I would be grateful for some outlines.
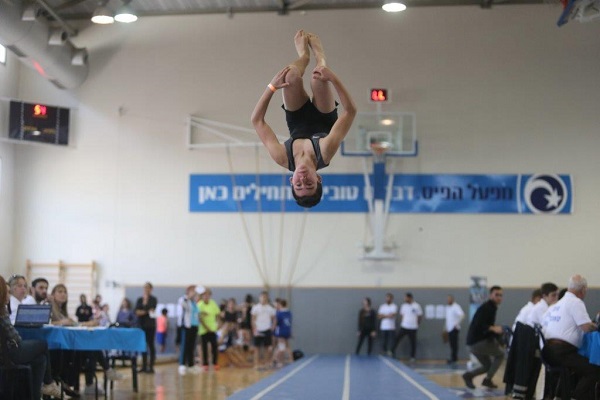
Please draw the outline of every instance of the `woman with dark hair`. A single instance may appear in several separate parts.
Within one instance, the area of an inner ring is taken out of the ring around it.
[[[3,365],[11,364],[22,365],[30,365],[32,372],[33,387],[29,389],[32,391],[32,398],[39,399],[43,395],[60,398],[61,394],[60,387],[53,381],[51,373],[48,352],[47,342],[40,340],[22,340],[19,334],[11,323],[6,308],[9,298],[7,284],[4,278],[0,275],[0,363]]]
[[[252,294],[247,294],[243,303],[241,304],[240,309],[241,310],[239,323],[240,327],[240,331],[242,336],[242,340],[244,351],[248,350],[252,342],[252,327],[251,322],[252,318],[251,311],[254,301]]]
[[[156,316],[157,298],[151,295],[154,286],[148,281],[144,286],[144,291],[143,296],[137,299],[135,309],[135,313],[137,317],[140,328],[144,331],[147,345],[147,352],[142,353],[142,367],[138,372],[145,373],[154,373],[154,366],[156,355],[155,344],[156,326]],[[150,357],[149,362],[148,361],[148,352]]]
[[[376,336],[377,322],[377,314],[371,307],[371,299],[367,297],[363,299],[363,305],[359,312],[358,319],[358,329],[357,336],[359,337],[355,353],[359,354],[364,339],[367,338],[368,342],[367,354],[370,355],[372,351],[373,340]]]

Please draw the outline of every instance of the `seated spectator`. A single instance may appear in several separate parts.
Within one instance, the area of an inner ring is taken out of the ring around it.
[[[75,390],[78,390],[79,384],[79,374],[75,371],[79,371],[83,362],[87,360],[85,371],[85,379],[86,383],[85,394],[94,394],[96,390],[93,382],[96,362],[100,364],[105,372],[107,379],[114,380],[122,379],[123,376],[108,366],[108,360],[107,360],[102,351],[77,351],[72,361],[74,366],[73,371],[77,375],[66,377],[65,381],[73,384]],[[67,303],[68,295],[66,286],[63,284],[57,284],[53,289],[51,293],[52,314],[51,316],[52,324],[64,326],[73,326],[78,325],[91,327],[99,325],[98,320],[92,319],[79,324],[69,317]],[[103,388],[97,388],[99,394],[104,394]]]
[[[546,340],[546,344],[542,351],[548,363],[553,366],[568,367],[578,378],[577,384],[571,397],[578,399],[595,399],[595,387],[600,383],[600,367],[590,363],[589,359],[579,354],[578,350],[582,343],[584,333],[593,331],[597,329],[597,325],[591,321],[584,302],[588,289],[587,280],[579,275],[575,275],[570,278],[567,291],[562,299],[548,309],[543,319],[543,330]]]
[[[44,278],[37,278],[32,281],[31,286],[31,296],[28,296],[23,302],[23,304],[48,304],[47,294],[49,285],[48,281]]]
[[[121,305],[116,318],[116,322],[121,326],[126,327],[134,327],[137,323],[137,319],[133,310],[132,309],[131,301],[127,298],[124,298],[121,303]]]
[[[61,394],[60,388],[52,379],[49,360],[47,342],[40,340],[22,340],[20,336],[11,323],[8,315],[6,306],[9,302],[9,298],[6,281],[0,275],[0,337],[3,342],[0,346],[0,363],[5,364],[8,362],[19,365],[30,365],[32,372],[33,387],[29,389],[31,390],[33,399],[40,399],[42,395],[60,398]],[[6,354],[3,353],[6,348]]]
[[[19,304],[26,303],[32,304],[34,302],[32,296],[27,294],[27,283],[25,277],[21,275],[16,274],[11,276],[8,282],[10,289],[10,299],[8,305],[7,305],[11,323],[14,325]]]
[[[226,303],[225,308],[221,312],[220,316],[222,323],[220,331],[222,332],[218,342],[219,346],[224,344],[226,348],[233,346],[238,336],[238,326],[239,314],[236,302],[234,298],[230,298]]]

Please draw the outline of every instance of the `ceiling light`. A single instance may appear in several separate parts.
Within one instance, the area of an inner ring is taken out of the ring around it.
[[[106,1],[101,1],[98,6],[94,11],[92,16],[91,21],[97,24],[112,24],[114,21],[113,14],[106,6]]]
[[[118,9],[116,14],[114,18],[116,21],[124,23],[129,23],[137,21],[138,18],[134,11],[133,11],[129,5],[130,1],[126,1],[124,0],[124,4]]]
[[[387,12],[398,12],[406,10],[407,7],[404,4],[396,2],[386,2],[382,7],[383,10]]]

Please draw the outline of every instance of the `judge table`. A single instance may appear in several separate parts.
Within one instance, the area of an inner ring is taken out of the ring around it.
[[[133,387],[134,392],[138,392],[137,371],[137,352],[146,352],[146,347],[145,334],[141,329],[135,328],[73,327],[49,326],[45,326],[41,328],[17,328],[19,333],[24,340],[31,339],[47,340],[49,350],[105,351],[116,350],[130,353]]]

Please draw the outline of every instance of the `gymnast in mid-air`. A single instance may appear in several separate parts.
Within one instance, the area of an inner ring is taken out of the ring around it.
[[[252,124],[274,162],[294,172],[290,179],[293,195],[298,205],[305,207],[312,207],[319,203],[322,195],[322,178],[316,171],[328,166],[348,132],[356,114],[356,105],[338,77],[327,65],[322,43],[317,35],[299,30],[294,38],[298,59],[278,72],[267,86],[255,107],[251,118]],[[272,96],[279,88],[283,91],[283,107],[291,138],[281,144],[272,129],[264,119]],[[309,63],[311,49],[316,61],[316,65],[312,72],[311,86],[312,100],[304,89],[303,75]],[[337,105],[332,88],[336,91],[343,108],[338,117]]]

